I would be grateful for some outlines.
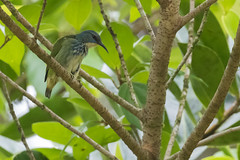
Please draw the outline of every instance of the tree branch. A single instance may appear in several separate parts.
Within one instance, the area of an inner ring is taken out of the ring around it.
[[[138,0],[134,0],[138,10],[142,18],[146,29],[148,33],[151,37],[152,43],[154,44],[156,38],[150,23],[148,18],[142,6],[140,1]]]
[[[197,146],[200,147],[198,146],[203,146],[208,144],[216,139],[225,135],[233,132],[240,131],[240,126],[231,128],[228,129],[223,131],[212,135],[200,141]]]
[[[19,91],[30,100],[43,110],[47,112],[53,119],[57,121],[61,124],[66,128],[68,129],[77,135],[82,138],[90,144],[96,149],[98,150],[105,155],[111,159],[117,160],[117,158],[104,148],[86,135],[85,133],[80,132],[72,126],[66,121],[57,115],[51,110],[41,102],[36,99],[17,84],[4,74],[0,71],[0,77],[6,81]]]
[[[205,131],[208,127],[216,115],[227,94],[232,82],[234,78],[239,64],[240,58],[240,24],[239,22],[238,28],[231,55],[230,55],[228,63],[223,76],[217,90],[214,95],[209,105],[208,106],[206,111],[193,132],[191,134],[184,145],[178,156],[178,160],[184,160],[189,158],[193,150],[197,145],[203,136]]]
[[[87,73],[83,70],[80,70],[80,73],[81,77],[82,77],[103,93],[119,104],[124,108],[130,112],[141,120],[142,120],[141,110],[137,108],[122,98],[120,96],[116,95],[110,91],[100,83],[97,81]]]
[[[173,41],[175,37],[177,30],[178,25],[180,18],[179,11],[179,7],[180,3],[177,3],[172,1],[168,1],[163,5],[161,5],[160,13],[160,17],[158,29],[155,42],[153,49],[153,52],[150,67],[150,73],[148,81],[148,92],[147,96],[146,105],[143,111],[143,134],[144,132],[143,139],[143,148],[148,154],[148,159],[158,159],[160,152],[161,138],[164,108],[165,104],[166,96],[166,84],[168,68],[169,60]]]
[[[82,77],[85,79],[94,86],[110,98],[116,102],[129,111],[140,119],[141,119],[140,110],[119,96],[115,95],[105,87],[99,83],[99,82],[94,79],[87,73],[81,69],[80,73],[82,73]],[[25,26],[28,29],[32,28],[34,30],[29,30],[33,35],[37,32],[31,32],[35,30],[33,26],[20,14],[8,0],[3,0],[3,1],[9,8],[13,15],[17,18],[18,16],[21,17],[19,22]],[[51,50],[53,47],[53,45],[47,39],[39,33],[38,32],[39,37],[43,37],[38,40],[46,47],[51,51]],[[45,40],[47,40],[48,42],[47,44]],[[27,27],[26,25],[27,23]]]
[[[176,136],[178,132],[181,121],[184,108],[186,101],[189,84],[190,68],[191,66],[192,56],[189,56],[189,57],[186,62],[186,70],[184,76],[182,94],[181,92],[181,97],[178,111],[175,122],[168,144],[167,149],[165,153],[164,160],[168,159],[170,157],[175,140]],[[189,49],[193,47],[192,46],[194,39],[194,19],[192,19],[189,24],[189,29],[188,34],[189,32],[188,50],[191,50]],[[192,11],[195,7],[195,0],[190,0],[190,11]]]
[[[30,159],[31,160],[36,160],[33,153],[30,149],[27,143],[24,132],[21,126],[20,122],[17,117],[14,110],[13,105],[11,102],[11,101],[7,88],[5,81],[3,78],[1,78],[3,83],[2,85],[3,87],[3,92],[6,99],[8,103],[9,109],[13,119],[15,122],[17,126],[18,130],[19,131],[21,136],[21,140],[23,143],[26,149],[28,155]]]
[[[192,52],[199,40],[201,34],[203,30],[203,28],[207,20],[208,13],[209,9],[208,9],[206,10],[205,10],[201,23],[197,32],[197,34],[195,38],[194,37],[194,41],[192,41],[191,46],[192,47],[188,47],[188,49],[181,62],[178,66],[174,73],[168,80],[166,84],[166,87],[167,89],[177,75],[183,66],[186,62],[188,58],[192,53]]]
[[[131,97],[131,98],[133,101],[135,105],[135,106],[139,106],[137,100],[133,87],[132,82],[131,82],[129,74],[126,66],[126,61],[125,63],[124,57],[122,53],[121,46],[120,48],[119,42],[117,38],[117,36],[114,32],[110,24],[110,22],[103,8],[102,0],[98,0],[99,5],[101,10],[101,13],[102,15],[108,30],[109,30],[110,33],[115,43],[115,46],[117,51],[119,55],[119,57],[124,74],[128,85]]]
[[[208,128],[204,134],[203,139],[204,139],[211,135],[230,117],[235,113],[239,111],[237,110],[240,104],[240,97],[238,97],[231,107],[227,110],[225,111],[223,119],[217,123],[212,125]]]
[[[126,144],[133,152],[135,154],[138,156],[143,156],[144,158],[144,153],[141,148],[136,141],[123,127],[107,110],[93,95],[76,80],[72,79],[71,75],[52,57],[49,55],[40,47],[39,46],[34,39],[30,38],[20,27],[16,25],[10,17],[0,8],[0,19],[24,44],[42,60],[60,77],[72,88],[88,102],[98,113],[112,128],[121,138]]]
[[[18,12],[18,11],[12,4],[9,0],[1,0],[6,6],[10,11],[15,18],[28,30],[34,35],[35,35],[36,34],[37,36],[38,40],[45,46],[50,50],[52,50],[53,46],[49,41],[45,37],[38,33],[37,34],[36,33],[36,32],[35,28],[25,19],[25,16],[24,18],[20,12]]]
[[[41,21],[43,16],[46,5],[47,1],[46,3],[46,0],[43,0],[42,10],[41,10],[38,22],[36,29],[36,31],[34,35],[34,39],[37,40],[37,36],[40,26]]]
[[[181,28],[186,24],[193,18],[198,14],[203,11],[207,9],[208,8],[218,0],[207,0],[201,4],[195,8],[195,9],[191,11],[186,15],[182,17],[181,24],[179,25],[179,29]]]

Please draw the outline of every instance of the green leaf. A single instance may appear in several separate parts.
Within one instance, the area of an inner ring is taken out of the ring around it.
[[[199,46],[196,46],[193,52],[192,59],[192,70],[195,75],[200,78],[207,84],[208,90],[208,95],[212,98],[219,84],[223,74],[224,70],[224,66],[217,54],[212,50],[204,46],[197,45]]]
[[[18,10],[28,21],[29,22],[34,26],[36,26],[37,25],[41,10],[42,7],[40,5],[32,4],[30,5],[25,5]]]
[[[225,13],[229,13],[228,12],[232,7],[234,4],[236,0],[220,0],[216,3],[220,3],[218,4],[222,5],[220,6],[224,8]]]
[[[40,152],[46,156],[49,160],[73,160],[73,157],[71,156],[67,153],[60,149],[50,148],[36,148],[38,149],[34,149]]]
[[[41,137],[52,141],[55,142],[62,144],[67,144],[71,138],[73,133],[69,130],[60,124],[61,123],[55,122],[37,122],[32,125],[32,129],[34,133],[35,133]]]
[[[145,84],[137,83],[133,83],[133,87],[138,101],[140,106],[144,106],[146,103],[146,98],[147,86]],[[141,129],[141,124],[138,118],[131,113],[126,110],[127,109],[122,108],[122,110],[126,117],[129,122],[134,125],[139,129]],[[120,96],[129,102],[133,104],[133,100],[132,102],[128,86],[125,82],[120,88],[119,91],[119,96]]]
[[[209,12],[207,19],[207,21],[204,26],[203,31],[200,37],[201,43],[202,41],[204,45],[210,48],[215,52],[222,62],[224,66],[226,66],[228,61],[229,55],[230,54],[226,37],[224,34],[222,29],[219,23],[216,18],[212,13],[213,12]],[[196,26],[195,31],[198,29],[198,25],[199,26],[202,19],[201,19],[202,17],[198,15],[195,21],[197,28]]]
[[[67,100],[72,103],[75,107],[77,112],[80,116],[84,122],[93,121],[99,121],[100,119],[100,117],[96,112],[84,99],[78,98],[72,98]]]
[[[161,159],[163,159],[167,148],[170,137],[170,134],[167,132],[166,131],[162,131],[161,145],[160,150],[161,154],[160,152]],[[171,154],[173,154],[179,151],[180,149],[178,144],[176,140],[175,139]]]
[[[93,67],[87,65],[83,65],[82,63],[81,67],[82,69],[92,76],[96,78],[106,78],[111,79],[111,77],[105,73]]]
[[[107,145],[109,143],[114,142],[118,140],[119,140],[119,138],[117,134],[110,128],[106,129],[105,127],[101,126],[96,126],[88,129],[89,130],[85,132],[88,136],[99,144],[103,146]],[[79,139],[76,140],[76,142],[73,146],[73,154],[75,159],[86,159],[86,158],[89,154],[91,152],[95,149],[94,148],[84,140],[79,138]]]
[[[176,69],[182,60],[183,56],[182,57],[181,50],[178,48],[180,47],[173,47],[171,51],[171,54],[169,63],[169,67],[172,68]],[[184,68],[185,67],[181,68],[184,69]]]
[[[238,26],[239,18],[236,13],[232,12],[234,11],[229,11],[227,14],[222,17],[222,19],[225,29],[230,36],[234,39],[236,36]]]
[[[24,151],[14,157],[13,160],[30,160],[29,156],[27,152],[28,151]],[[36,160],[48,160],[48,158],[40,152],[33,150],[32,151]]]
[[[201,159],[203,160],[234,160],[234,158],[227,156],[211,156],[209,157]]]
[[[15,35],[0,51],[0,60],[4,61],[5,62],[10,65],[13,70],[18,74],[16,75],[20,75],[20,65],[25,52],[24,45]]]
[[[151,14],[151,12],[152,0],[140,0],[140,2],[144,10],[147,14]],[[134,0],[123,0],[126,2],[130,5],[135,6],[137,5],[135,3]]]
[[[136,82],[140,83],[147,84],[148,79],[149,75],[149,71],[144,70],[142,71],[141,71],[135,74],[132,78],[132,82]]]
[[[127,60],[130,56],[133,49],[134,36],[131,30],[127,25],[114,22],[112,22],[111,25],[114,32],[117,36],[117,38],[121,47],[122,52],[124,56],[124,59]],[[109,54],[106,54],[106,51],[102,48],[98,48],[98,49],[100,56],[103,60],[110,68],[115,69],[120,67],[120,62],[118,53],[115,47],[115,44],[112,38],[112,37],[107,29],[104,29],[102,33],[101,34],[101,38],[104,45],[105,43],[105,45],[109,52]],[[127,39],[126,37],[127,34]]]
[[[91,0],[70,0],[65,10],[64,14],[66,19],[76,30],[80,30],[81,27],[86,20],[89,16],[91,12],[92,8],[92,5]]]
[[[38,107],[31,109],[30,112],[29,112],[20,118],[19,119],[21,124],[25,124],[23,125],[23,129],[26,137],[27,136],[34,134],[33,133],[31,128],[33,123],[38,122],[47,121],[51,121],[53,120],[50,115],[46,112],[42,110]],[[66,99],[65,99],[57,97],[55,98],[51,98],[51,99],[44,102],[45,105],[47,106],[54,112],[59,116],[66,120],[71,118],[75,116],[76,115],[76,111],[71,103],[67,102]],[[3,132],[0,134],[13,139],[20,139],[20,135],[17,129],[15,122],[13,122],[9,124]]]

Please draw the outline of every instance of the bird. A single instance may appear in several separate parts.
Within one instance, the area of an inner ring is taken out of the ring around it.
[[[57,61],[70,73],[73,78],[76,78],[79,73],[80,69],[80,66],[83,59],[87,54],[89,48],[99,45],[105,49],[108,54],[108,51],[104,44],[103,44],[99,35],[95,31],[91,30],[87,30],[75,35],[68,35],[63,37],[56,41],[54,45],[52,50],[51,55]],[[56,84],[58,82],[59,78],[54,71],[47,66],[46,68],[46,72],[44,82],[48,81],[47,82],[47,86],[45,92],[45,96],[50,99],[52,90]]]

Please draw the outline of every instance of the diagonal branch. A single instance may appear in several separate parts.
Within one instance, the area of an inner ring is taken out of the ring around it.
[[[68,129],[77,135],[82,138],[90,144],[96,149],[98,150],[105,155],[111,159],[116,160],[117,160],[117,158],[104,148],[100,145],[90,138],[84,133],[80,132],[72,126],[66,121],[57,115],[51,110],[41,102],[39,101],[30,94],[28,93],[22,88],[8,77],[0,71],[0,77],[6,81],[19,91],[30,100],[43,110],[47,112],[53,119],[57,121],[61,124],[66,128]]]
[[[81,83],[74,79],[72,79],[71,75],[52,57],[45,52],[36,42],[36,41],[28,36],[20,27],[16,25],[14,21],[0,8],[0,19],[18,38],[34,53],[42,60],[60,77],[72,88],[88,102],[98,113],[111,127],[120,137],[133,152],[135,154],[138,156],[143,157],[145,156],[145,154],[134,138],[126,131],[117,119],[113,117],[103,105],[99,102],[97,98],[92,95],[87,89],[83,87]]]
[[[116,102],[129,111],[140,119],[141,119],[140,110],[119,96],[115,95],[97,81],[91,77],[88,73],[85,72],[81,69],[82,76],[90,83],[98,89],[103,93]],[[2,0],[8,7],[14,16],[18,19],[18,17],[23,17],[19,19],[20,23],[22,24],[34,35],[36,32],[34,28],[14,7],[8,0]],[[39,33],[38,32],[39,37],[43,37],[38,40],[46,47],[51,51],[51,50],[53,47],[53,46],[47,39]],[[48,41],[48,43],[46,43],[47,41]]]
[[[119,42],[117,38],[117,36],[114,32],[110,24],[110,22],[103,8],[102,0],[98,0],[98,1],[101,11],[103,18],[106,24],[107,28],[112,36],[113,40],[114,40],[116,49],[119,55],[119,57],[122,67],[124,73],[129,89],[131,97],[131,98],[133,101],[136,107],[137,106],[138,106],[137,98],[136,97],[131,80],[130,79],[130,78],[124,58],[121,48],[119,44]]]
[[[32,160],[36,160],[33,153],[30,149],[27,143],[23,129],[21,126],[20,122],[17,117],[14,110],[13,105],[11,102],[11,101],[8,90],[7,89],[5,80],[2,77],[2,79],[3,85],[2,83],[3,88],[3,92],[6,99],[8,103],[10,112],[12,116],[12,117],[16,124],[19,132],[20,132],[21,137],[21,141],[22,141],[27,151],[27,153],[30,159]]]
[[[210,6],[216,2],[218,1],[216,0],[207,0],[201,4],[195,8],[195,9],[191,11],[186,15],[183,17],[182,18],[181,24],[179,25],[179,29],[189,22],[190,20],[196,16],[196,15],[210,7]]]
[[[37,38],[37,34],[38,34],[41,22],[44,12],[46,5],[47,1],[46,3],[46,0],[43,0],[42,10],[41,10],[38,22],[36,29],[36,31],[34,35],[35,41]]]
[[[154,44],[156,38],[150,23],[148,18],[142,6],[140,1],[138,0],[134,0],[138,10],[141,15],[142,18],[146,29],[148,33],[151,37],[152,43]]]
[[[223,76],[217,90],[214,95],[209,105],[208,106],[206,111],[193,132],[191,134],[184,145],[178,156],[178,160],[184,160],[189,158],[193,150],[197,145],[203,136],[205,131],[208,127],[216,115],[228,92],[236,73],[240,60],[240,21],[238,27],[238,28],[231,55],[230,55],[228,63]]]
[[[1,0],[6,6],[17,20],[28,30],[34,35],[36,34],[37,39],[45,46],[51,51],[53,46],[52,46],[51,42],[47,41],[49,40],[47,39],[43,36],[41,34],[37,33],[35,29],[22,15],[13,5],[9,0]]]
[[[97,81],[87,73],[83,70],[80,70],[80,73],[81,77],[82,77],[103,93],[119,104],[127,110],[137,117],[141,120],[142,120],[141,111],[141,110],[137,108],[128,102],[124,99],[117,95],[116,95],[110,91],[100,83]]]
[[[240,126],[238,126],[236,127],[230,128],[221,132],[214,134],[200,141],[197,146],[202,146],[206,145],[211,142],[218,138],[230,133],[240,131]]]

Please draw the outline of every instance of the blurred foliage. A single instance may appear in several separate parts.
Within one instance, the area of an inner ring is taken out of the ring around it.
[[[0,46],[4,43],[6,36],[11,39],[0,51],[0,71],[8,76],[22,87],[34,95],[57,114],[93,139],[98,143],[111,151],[121,160],[132,160],[136,158],[113,131],[84,99],[63,82],[59,82],[53,91],[52,99],[48,100],[44,96],[45,87],[44,78],[46,65],[1,23],[0,40]],[[198,45],[194,48],[191,69],[189,92],[179,133],[174,145],[172,153],[179,151],[181,146],[189,135],[205,110],[217,89],[228,60],[240,17],[240,0],[220,0],[211,7],[209,15]],[[113,40],[104,23],[97,0],[48,0],[39,32],[53,43],[59,38],[65,35],[75,34],[88,29],[97,31],[101,36],[103,42],[108,49],[109,53],[100,47],[90,49],[87,57],[83,60],[82,69],[84,70],[109,89],[129,102],[133,103],[130,97],[129,89],[124,77],[116,48]],[[133,0],[103,0],[106,13],[110,18],[112,27],[118,38],[140,107],[144,107],[146,103],[148,78],[150,73],[150,66],[152,51],[150,38],[144,28],[143,23],[138,23],[141,17]],[[33,105],[20,93],[8,84],[10,95],[27,138],[37,135],[49,141],[55,147],[41,146],[33,148],[37,159],[63,160],[84,159],[106,159],[106,157],[97,151],[85,141],[78,137],[55,121],[46,113],[39,108]],[[24,160],[28,158],[20,141],[20,136],[15,124],[9,115],[6,100],[0,90],[0,160]],[[164,116],[164,127],[162,135],[161,157],[164,156],[181,96],[181,92],[184,66],[173,83],[169,87],[166,99],[166,110]],[[142,135],[142,128],[139,119],[107,97],[83,79],[80,79],[84,86],[99,99],[136,139]],[[240,142],[239,130],[219,138],[207,144],[220,150],[214,155],[204,160],[240,159],[240,146],[235,144]],[[42,6],[42,0],[10,0],[16,7],[34,27],[36,27]],[[179,32],[171,52],[169,67],[169,76],[174,72],[186,52],[188,35],[184,32]],[[239,72],[229,92],[229,93],[216,118],[218,120],[223,119],[224,113],[233,101],[234,97],[239,97]],[[147,15],[152,18],[157,17],[159,6],[155,0],[140,0]],[[228,121],[228,126],[220,128],[219,131],[240,125],[240,120],[239,116]],[[183,16],[189,12],[189,0],[181,0],[180,12]],[[203,13],[195,18],[195,34],[199,27]],[[159,20],[154,18],[151,22],[155,31]],[[26,32],[28,31],[8,12],[16,23]],[[226,145],[232,145],[234,149],[222,147]],[[196,0],[197,5],[205,0]],[[187,30],[187,25],[181,30]],[[50,52],[40,44],[49,54]],[[2,8],[7,11],[6,7]]]

